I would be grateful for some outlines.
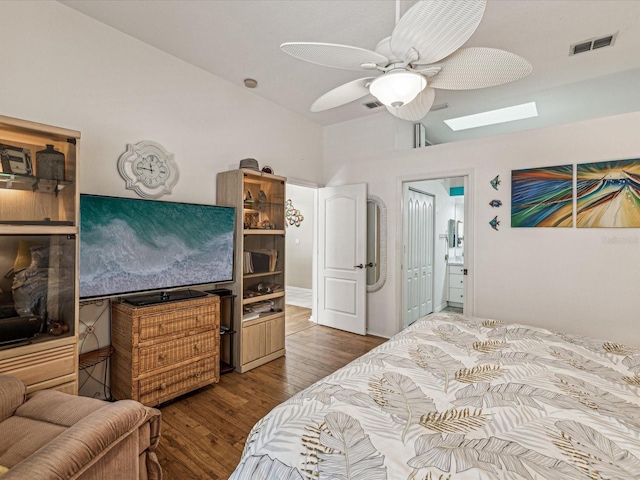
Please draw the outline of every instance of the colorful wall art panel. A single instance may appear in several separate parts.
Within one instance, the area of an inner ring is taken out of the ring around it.
[[[578,164],[577,169],[577,227],[590,228],[608,228],[640,227],[640,158],[614,161]]]
[[[573,221],[573,165],[556,166],[512,171],[512,188],[511,227],[572,227]]]

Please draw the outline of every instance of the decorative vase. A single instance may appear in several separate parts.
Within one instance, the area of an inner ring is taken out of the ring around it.
[[[63,181],[65,176],[65,157],[63,153],[55,150],[53,145],[46,145],[46,149],[36,152],[36,172],[38,177],[44,179],[60,180]]]

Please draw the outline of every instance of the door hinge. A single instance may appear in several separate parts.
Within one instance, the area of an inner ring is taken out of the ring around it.
[[[463,275],[468,275],[468,271],[465,267],[463,270]]]

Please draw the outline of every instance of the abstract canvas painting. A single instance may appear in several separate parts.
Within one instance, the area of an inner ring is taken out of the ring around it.
[[[573,165],[556,166],[518,170],[512,171],[512,186],[511,227],[572,227],[573,219]]]
[[[588,228],[609,228],[640,227],[640,159],[622,160],[581,164],[577,165],[577,227]]]

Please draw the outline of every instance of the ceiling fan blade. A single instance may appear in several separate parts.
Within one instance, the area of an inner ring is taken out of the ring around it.
[[[384,55],[368,50],[356,47],[335,44],[306,42],[289,42],[284,43],[280,46],[281,50],[290,55],[299,59],[312,63],[324,66],[342,69],[353,70],[362,70],[362,64],[374,64],[386,66],[390,61]]]
[[[391,36],[390,47],[395,56],[407,60],[410,49],[414,48],[419,54],[419,58],[412,63],[425,64],[430,64],[448,56],[463,45],[476,30],[483,16],[487,0],[459,0],[453,1],[431,0],[422,0],[408,10],[395,27]]]
[[[435,65],[441,67],[441,71],[429,81],[429,87],[452,90],[464,90],[484,88],[504,84],[524,77],[531,73],[533,67],[528,61],[517,55],[506,51],[490,48],[474,48],[462,48]]]
[[[413,121],[419,121],[430,111],[435,99],[435,90],[427,86],[422,91],[414,100],[409,103],[398,108],[387,106],[387,110],[395,116],[404,120]]]
[[[319,112],[340,106],[352,102],[369,94],[369,89],[368,85],[372,82],[375,77],[363,78],[352,81],[342,85],[326,93],[316,100],[310,108],[311,112]]]
[[[390,48],[390,41],[391,37],[390,36],[383,39],[379,42],[375,48],[375,52],[379,53],[379,54],[384,56],[389,59],[389,63],[397,62],[402,61],[396,57]]]

